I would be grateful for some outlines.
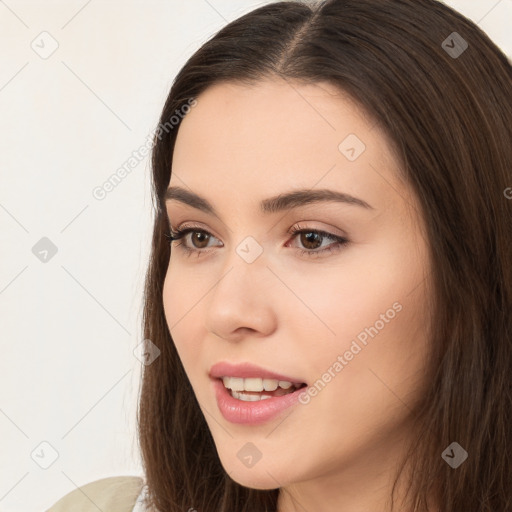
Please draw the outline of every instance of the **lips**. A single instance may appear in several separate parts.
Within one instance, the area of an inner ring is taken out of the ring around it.
[[[299,398],[302,391],[298,389],[291,393],[276,397],[272,397],[256,401],[243,401],[232,396],[220,379],[215,378],[211,380],[211,388],[216,399],[218,409],[224,419],[230,423],[248,426],[255,425],[260,425],[278,418],[286,409],[297,406],[300,402]]]
[[[256,425],[270,421],[282,414],[285,409],[295,406],[299,403],[301,388],[307,385],[302,377],[289,375],[269,370],[248,362],[235,364],[223,361],[215,364],[211,367],[209,374],[211,381],[211,388],[216,398],[218,408],[225,420],[235,424]],[[246,391],[245,388],[255,388],[256,382],[248,383],[246,379],[258,380],[268,386],[272,387],[275,391]],[[243,381],[242,387],[243,391],[237,392],[227,389],[223,380],[225,380],[234,387],[239,388],[241,383],[236,381]],[[291,388],[290,392],[280,387],[274,388],[276,382]],[[270,395],[263,399],[261,395]],[[256,400],[252,400],[256,396],[260,397]]]
[[[288,375],[271,371],[248,362],[237,364],[233,364],[226,362],[219,362],[212,366],[209,374],[211,378],[219,379],[223,377],[253,378],[272,379],[280,381],[287,381],[293,384],[305,384],[305,381],[300,377]]]

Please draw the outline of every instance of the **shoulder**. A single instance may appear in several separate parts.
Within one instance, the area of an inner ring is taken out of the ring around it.
[[[117,476],[97,480],[84,485],[70,492],[64,496],[45,512],[96,512],[99,510],[106,512],[132,512],[138,497],[142,491],[145,483],[141,477],[133,476]]]

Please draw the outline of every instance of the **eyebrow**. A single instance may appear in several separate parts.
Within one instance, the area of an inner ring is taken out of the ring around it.
[[[364,208],[373,210],[374,208],[364,200],[357,198],[346,193],[325,189],[299,189],[268,198],[261,201],[260,206],[262,213],[274,213],[295,208],[309,204],[323,202],[339,202]],[[165,202],[173,200],[177,201],[204,212],[219,217],[214,207],[204,198],[195,193],[181,187],[176,186],[167,188],[164,197]]]

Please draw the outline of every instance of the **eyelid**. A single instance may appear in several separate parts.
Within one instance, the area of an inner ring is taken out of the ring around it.
[[[327,224],[327,227],[316,227],[318,226],[307,224],[318,222],[313,220],[302,220],[296,222],[287,230],[287,234],[291,234],[295,231],[309,230],[317,232],[321,232],[328,236],[344,238],[348,238],[348,234],[344,231],[331,225]]]

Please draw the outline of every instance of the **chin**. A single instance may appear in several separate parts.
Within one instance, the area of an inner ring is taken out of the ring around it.
[[[229,472],[229,468],[225,468],[231,479],[240,485],[245,487],[260,490],[270,490],[278,488],[284,484],[277,479],[274,478],[263,470],[258,470],[257,474],[255,468],[239,469]]]
[[[269,460],[265,461],[261,459],[251,467],[246,467],[244,463],[240,461],[236,454],[229,454],[228,458],[221,457],[221,464],[225,471],[231,479],[240,485],[249,488],[261,490],[270,490],[282,487],[290,484],[290,468],[282,465],[282,462],[273,463]]]

